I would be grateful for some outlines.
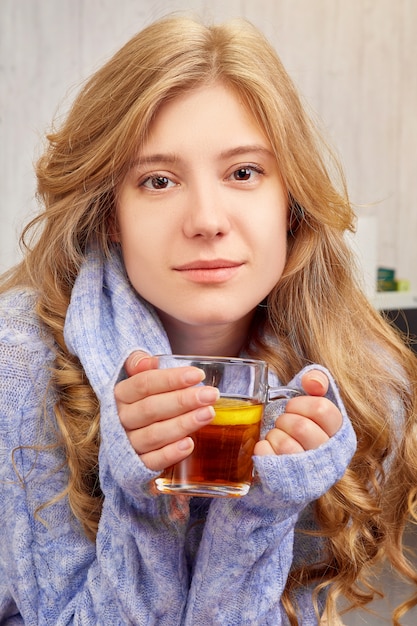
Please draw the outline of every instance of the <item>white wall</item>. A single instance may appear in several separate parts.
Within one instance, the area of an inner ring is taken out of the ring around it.
[[[17,234],[30,213],[36,209],[32,165],[45,130],[66,95],[71,99],[79,82],[106,59],[131,35],[154,18],[174,10],[188,10],[218,20],[238,15],[246,17],[259,26],[272,41],[303,94],[319,117],[331,141],[337,148],[344,164],[353,202],[371,207],[358,209],[358,213],[376,213],[378,217],[378,264],[396,267],[398,276],[411,279],[413,288],[417,291],[417,209],[414,190],[417,179],[417,69],[417,1],[411,0],[222,0],[0,0],[0,271],[17,260]]]

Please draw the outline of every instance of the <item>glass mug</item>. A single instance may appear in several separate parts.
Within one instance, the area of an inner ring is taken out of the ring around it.
[[[195,448],[189,457],[163,471],[155,481],[157,489],[161,492],[169,494],[187,494],[193,496],[218,497],[238,497],[246,494],[251,486],[253,471],[253,463],[252,459],[254,447],[260,436],[261,422],[265,406],[268,401],[280,398],[291,398],[302,393],[298,390],[285,387],[268,388],[268,367],[266,362],[252,359],[221,357],[175,355],[158,355],[160,368],[195,366],[204,371],[206,375],[201,384],[217,387],[220,393],[220,399],[214,404],[215,416],[210,423],[191,434]]]

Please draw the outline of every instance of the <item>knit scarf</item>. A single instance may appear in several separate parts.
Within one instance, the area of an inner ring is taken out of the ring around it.
[[[152,306],[139,296],[128,280],[118,247],[113,247],[110,258],[105,258],[99,250],[93,249],[88,252],[73,287],[70,304],[67,312],[64,335],[68,349],[79,357],[91,384],[99,397],[108,384],[114,380],[114,375],[119,369],[129,354],[135,350],[143,350],[150,354],[171,353],[169,341],[161,322]]]

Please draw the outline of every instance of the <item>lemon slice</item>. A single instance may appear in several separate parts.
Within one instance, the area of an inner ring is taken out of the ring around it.
[[[254,404],[249,401],[233,398],[221,398],[214,406],[215,412],[215,416],[211,424],[214,425],[245,425],[258,423],[262,419],[263,408],[263,404]]]

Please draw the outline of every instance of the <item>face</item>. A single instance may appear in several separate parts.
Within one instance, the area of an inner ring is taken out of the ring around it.
[[[246,332],[255,308],[269,293],[281,276],[286,258],[286,238],[288,217],[287,198],[269,142],[235,93],[221,84],[193,89],[163,105],[150,128],[148,138],[118,193],[116,240],[120,241],[125,265],[130,281],[139,294],[156,307],[169,336],[218,333]]]

